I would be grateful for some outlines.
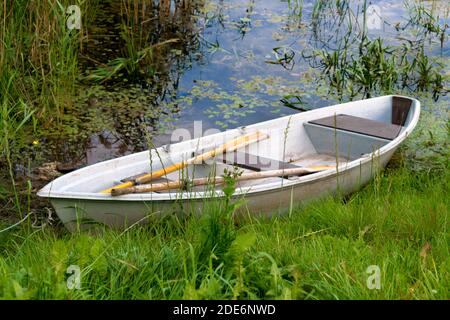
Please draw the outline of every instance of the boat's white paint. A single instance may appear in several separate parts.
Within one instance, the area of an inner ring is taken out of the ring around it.
[[[188,193],[176,192],[137,194],[131,194],[115,198],[98,192],[127,177],[149,171],[150,167],[155,170],[191,156],[193,152],[214,147],[242,134],[259,130],[269,134],[271,139],[247,147],[246,152],[269,158],[285,161],[294,161],[309,155],[317,155],[316,149],[303,125],[308,121],[340,113],[391,123],[392,95],[375,98],[342,104],[314,110],[259,123],[243,128],[239,128],[212,135],[126,156],[92,165],[65,175],[53,181],[39,191],[38,196],[50,198],[59,217],[69,229],[73,230],[76,226],[76,221],[87,218],[109,225],[119,227],[139,221],[152,213],[156,216],[189,210],[200,211],[210,193],[198,191]],[[274,178],[242,185],[236,192],[235,197],[246,195],[247,207],[252,214],[271,214],[289,206],[293,198],[295,202],[310,200],[338,192],[345,194],[355,191],[370,180],[376,172],[385,166],[398,146],[412,131],[418,122],[420,111],[420,101],[409,98],[412,103],[405,125],[398,137],[375,151],[339,164],[337,168],[302,177],[288,179]],[[199,165],[196,170],[203,176],[212,167]],[[177,179],[180,173],[172,173],[168,178]],[[218,171],[223,169],[223,165],[218,165]],[[217,190],[216,195],[221,196],[222,192]]]

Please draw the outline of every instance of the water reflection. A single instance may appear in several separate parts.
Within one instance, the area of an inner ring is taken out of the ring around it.
[[[102,1],[93,23],[89,28],[89,36],[80,58],[87,73],[101,71],[97,82],[87,81],[80,91],[78,107],[70,111],[59,133],[47,137],[52,146],[49,158],[65,161],[76,160],[83,163],[93,163],[170,142],[170,129],[177,127],[189,127],[196,120],[202,120],[204,129],[235,127],[330,104],[340,98],[329,94],[329,84],[320,82],[324,66],[312,58],[314,50],[347,52],[351,55],[358,52],[363,37],[375,38],[382,35],[387,45],[397,45],[402,42],[415,44],[420,43],[422,49],[436,56],[449,54],[446,21],[443,17],[431,19],[419,8],[405,8],[394,1],[372,1],[382,9],[382,29],[365,30],[362,26],[364,6],[369,4],[363,1],[247,1],[195,0],[156,1]],[[356,90],[350,97],[362,97],[365,92]]]
[[[74,161],[81,164],[87,164],[129,153],[147,149],[153,140],[152,133],[163,131],[164,124],[173,120],[179,112],[177,103],[169,103],[178,97],[178,90],[180,78],[185,71],[190,69],[193,63],[202,58],[199,41],[199,33],[196,20],[204,5],[203,1],[142,1],[123,0],[119,1],[106,1],[101,4],[96,18],[88,29],[90,33],[80,58],[88,75],[89,91],[80,92],[78,107],[69,111],[68,121],[62,124],[62,130],[67,131],[70,126],[91,134],[77,138],[77,146],[73,148],[72,141],[60,141],[59,136],[49,135],[48,140],[54,142],[53,158],[63,161]],[[97,84],[91,85],[94,78]]]

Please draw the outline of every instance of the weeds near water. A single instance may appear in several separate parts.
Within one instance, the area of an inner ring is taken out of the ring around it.
[[[178,42],[178,39],[171,39],[166,41],[159,43],[143,49],[137,52],[132,54],[133,56],[126,58],[117,58],[112,61],[105,67],[100,67],[90,74],[86,79],[100,82],[101,83],[113,79],[113,77],[124,71],[131,76],[135,74],[139,71],[138,65],[145,60],[152,60],[154,50],[158,48],[169,44]],[[154,69],[149,69],[151,70],[147,70],[147,74],[154,74]]]
[[[8,189],[14,202],[15,211],[22,217],[24,215],[21,206],[19,193],[25,193],[29,200],[30,185],[27,186],[28,191],[17,190],[14,172],[14,164],[19,150],[32,143],[32,138],[40,124],[44,126],[59,122],[65,111],[71,107],[76,83],[78,76],[78,62],[77,58],[84,30],[69,30],[66,25],[67,16],[66,11],[69,1],[30,1],[18,0],[16,1],[4,1],[0,8],[0,155],[0,163],[5,166],[10,186]],[[84,11],[95,0],[85,1],[80,5]],[[27,203],[26,210],[31,206]]]
[[[0,9],[1,23],[3,27],[0,33],[1,69],[2,79],[0,79],[3,94],[8,95],[13,101],[20,96],[28,106],[38,107],[40,114],[47,114],[52,111],[57,118],[71,103],[70,99],[78,75],[77,54],[81,34],[75,30],[69,30],[66,26],[66,15],[65,8],[69,5],[65,2],[51,1],[14,1],[6,2]],[[5,84],[12,73],[16,73],[16,77],[21,79],[9,87],[9,91],[5,92]]]
[[[356,96],[370,97],[375,94],[387,94],[406,89],[410,91],[431,92],[436,100],[441,95],[445,95],[448,90],[444,85],[446,80],[441,71],[443,66],[439,59],[432,59],[425,54],[425,39],[427,34],[431,33],[440,34],[446,30],[447,24],[441,27],[436,19],[423,7],[414,8],[416,14],[409,20],[409,24],[418,25],[426,30],[423,37],[413,41],[404,37],[399,38],[400,44],[396,45],[386,45],[381,38],[370,39],[365,26],[365,6],[361,7],[364,18],[362,28],[358,22],[359,11],[353,12],[345,1],[334,4],[333,2],[325,3],[317,1],[313,13],[313,22],[317,20],[316,25],[322,23],[320,17],[327,8],[338,13],[335,19],[330,19],[335,23],[339,30],[347,28],[347,31],[339,31],[344,36],[332,43],[337,43],[337,48],[332,48],[328,45],[324,45],[322,49],[316,49],[309,53],[303,52],[303,57],[310,62],[312,67],[322,70],[323,77],[342,100],[345,95],[351,99]]]
[[[385,45],[380,38],[373,40],[364,37],[361,43],[360,49],[358,53],[345,50],[328,52],[327,50],[319,50],[314,52],[312,56],[305,56],[305,58],[313,60],[313,66],[322,70],[325,77],[340,97],[347,93],[352,98],[360,94],[367,98],[375,94],[391,93],[397,90],[407,89],[411,91],[431,92],[436,99],[447,90],[444,87],[444,77],[440,72],[443,66],[437,61],[432,61],[424,52],[423,47],[417,51],[406,44],[394,47]]]

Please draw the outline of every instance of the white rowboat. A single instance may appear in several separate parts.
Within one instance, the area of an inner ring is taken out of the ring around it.
[[[67,174],[51,182],[38,192],[38,196],[49,198],[59,217],[69,230],[74,230],[85,223],[94,222],[118,228],[123,228],[137,222],[146,222],[146,217],[191,212],[201,213],[207,199],[224,196],[220,186],[212,187],[199,186],[186,190],[163,190],[152,192],[127,194],[115,197],[100,192],[122,182],[127,178],[165,168],[217,147],[240,136],[262,131],[268,138],[251,143],[235,152],[219,155],[205,162],[191,164],[179,171],[169,173],[153,183],[219,176],[226,170],[231,171],[237,166],[245,175],[252,172],[282,169],[290,170],[300,167],[328,166],[328,169],[302,176],[276,176],[239,182],[234,197],[245,197],[246,203],[242,209],[254,215],[269,215],[285,212],[293,202],[302,202],[339,193],[343,195],[356,191],[373,177],[376,172],[384,168],[399,145],[414,129],[419,119],[420,101],[411,98],[398,96],[385,96],[336,105],[280,118],[185,141],[95,164]]]

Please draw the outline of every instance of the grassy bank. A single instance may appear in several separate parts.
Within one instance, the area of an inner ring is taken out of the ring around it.
[[[448,197],[450,177],[447,170],[441,175],[414,173],[405,168],[387,171],[362,191],[345,200],[331,199],[295,210],[291,217],[275,218],[268,221],[254,220],[235,226],[221,212],[210,212],[200,219],[177,220],[173,218],[157,222],[147,228],[135,227],[123,233],[106,230],[99,236],[59,234],[52,230],[21,230],[7,231],[1,234],[0,277],[0,296],[7,298],[170,299],[188,298],[201,299],[225,298],[350,299],[426,299],[449,298],[450,274]],[[71,265],[79,265],[81,269],[81,289],[71,290],[66,288],[67,268]],[[368,276],[367,267],[377,265],[381,271],[381,289],[369,290],[366,284]]]
[[[0,232],[0,296],[6,298],[135,299],[213,299],[217,298],[236,299],[444,299],[450,298],[449,209],[449,166],[448,129],[442,121],[438,123],[431,117],[425,115],[418,130],[401,152],[397,153],[396,166],[388,169],[362,190],[345,199],[331,198],[303,207],[294,208],[290,216],[262,220],[250,219],[236,225],[231,218],[233,207],[224,203],[210,210],[201,218],[178,219],[174,217],[154,222],[146,227],[133,227],[123,232],[105,230],[98,235],[71,234],[59,229],[32,226],[32,221],[24,222],[21,226]],[[66,283],[68,277],[67,268],[72,265],[80,266],[81,273],[80,289],[68,290]],[[378,266],[380,271],[380,289],[368,289],[369,266]]]

